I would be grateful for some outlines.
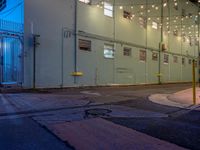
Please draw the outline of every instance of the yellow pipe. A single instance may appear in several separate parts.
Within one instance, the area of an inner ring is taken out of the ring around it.
[[[195,72],[195,60],[193,60],[192,64],[192,68],[193,82],[192,80],[193,86],[193,103],[195,106],[196,102],[196,85]]]

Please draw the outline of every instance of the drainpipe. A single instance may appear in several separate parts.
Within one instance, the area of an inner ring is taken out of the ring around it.
[[[161,3],[161,40],[159,48],[159,58],[158,73],[158,84],[161,84],[161,55],[163,40],[163,2],[165,1],[162,0]]]
[[[40,35],[33,34],[33,89],[34,89],[37,87],[35,86],[36,82],[36,50],[37,46],[41,45],[40,44],[38,41],[38,37],[39,39]]]
[[[78,6],[78,2],[79,1],[75,0],[75,10],[74,19],[75,17],[74,24],[74,30],[75,32],[74,37],[75,35],[74,42],[74,72],[77,72],[78,71],[77,66],[77,14]],[[78,83],[77,82],[77,76],[74,76],[74,84]]]

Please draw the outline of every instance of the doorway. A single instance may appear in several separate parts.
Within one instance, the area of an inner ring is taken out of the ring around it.
[[[21,85],[22,83],[22,71],[23,59],[22,55],[23,47],[20,37],[16,36],[16,37],[15,37],[4,36],[0,37],[0,58],[1,62],[0,69],[0,84],[3,85],[7,84],[16,85]]]

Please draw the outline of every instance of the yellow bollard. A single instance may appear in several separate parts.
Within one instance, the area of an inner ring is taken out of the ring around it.
[[[193,104],[196,105],[196,85],[195,72],[195,60],[193,60],[192,63],[192,74],[193,78],[192,82],[193,86]]]

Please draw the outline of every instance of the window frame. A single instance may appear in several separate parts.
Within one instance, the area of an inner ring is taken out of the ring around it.
[[[124,10],[123,11],[123,18],[130,20],[132,20],[133,17],[132,16],[131,12]]]
[[[139,60],[142,62],[146,62],[147,56],[147,51],[142,49],[139,51]]]
[[[91,48],[92,42],[91,40],[83,39],[78,39],[78,42],[79,50],[88,51],[89,52],[93,50]],[[81,42],[82,42],[82,43],[81,44]]]
[[[114,45],[115,44],[109,44],[105,43],[104,46],[104,52],[103,50],[104,54],[104,58],[107,59],[114,59],[115,54]],[[110,56],[105,54],[107,53],[111,53],[111,55]],[[107,52],[106,53],[106,51],[107,51]]]
[[[79,2],[86,4],[90,4],[91,2],[91,0],[79,0]]]
[[[104,14],[105,16],[113,18],[113,5],[110,3],[109,2],[104,2]],[[108,13],[108,12],[110,12]],[[110,14],[109,14],[110,13]]]
[[[158,53],[156,52],[152,52],[152,60],[154,61],[158,61]],[[154,56],[155,55],[157,56]]]
[[[185,65],[185,57],[182,57],[182,65]]]
[[[131,57],[132,56],[132,48],[129,47],[125,47],[123,48],[123,56],[128,56],[128,57]],[[127,50],[127,51],[126,50]],[[126,52],[125,52],[126,51]]]
[[[169,54],[164,54],[163,57],[163,63],[165,64],[169,64]],[[166,56],[167,56],[167,57],[166,58]]]
[[[178,63],[178,56],[173,56],[173,63]]]
[[[152,28],[156,30],[158,30],[158,23],[156,21],[152,21]]]

